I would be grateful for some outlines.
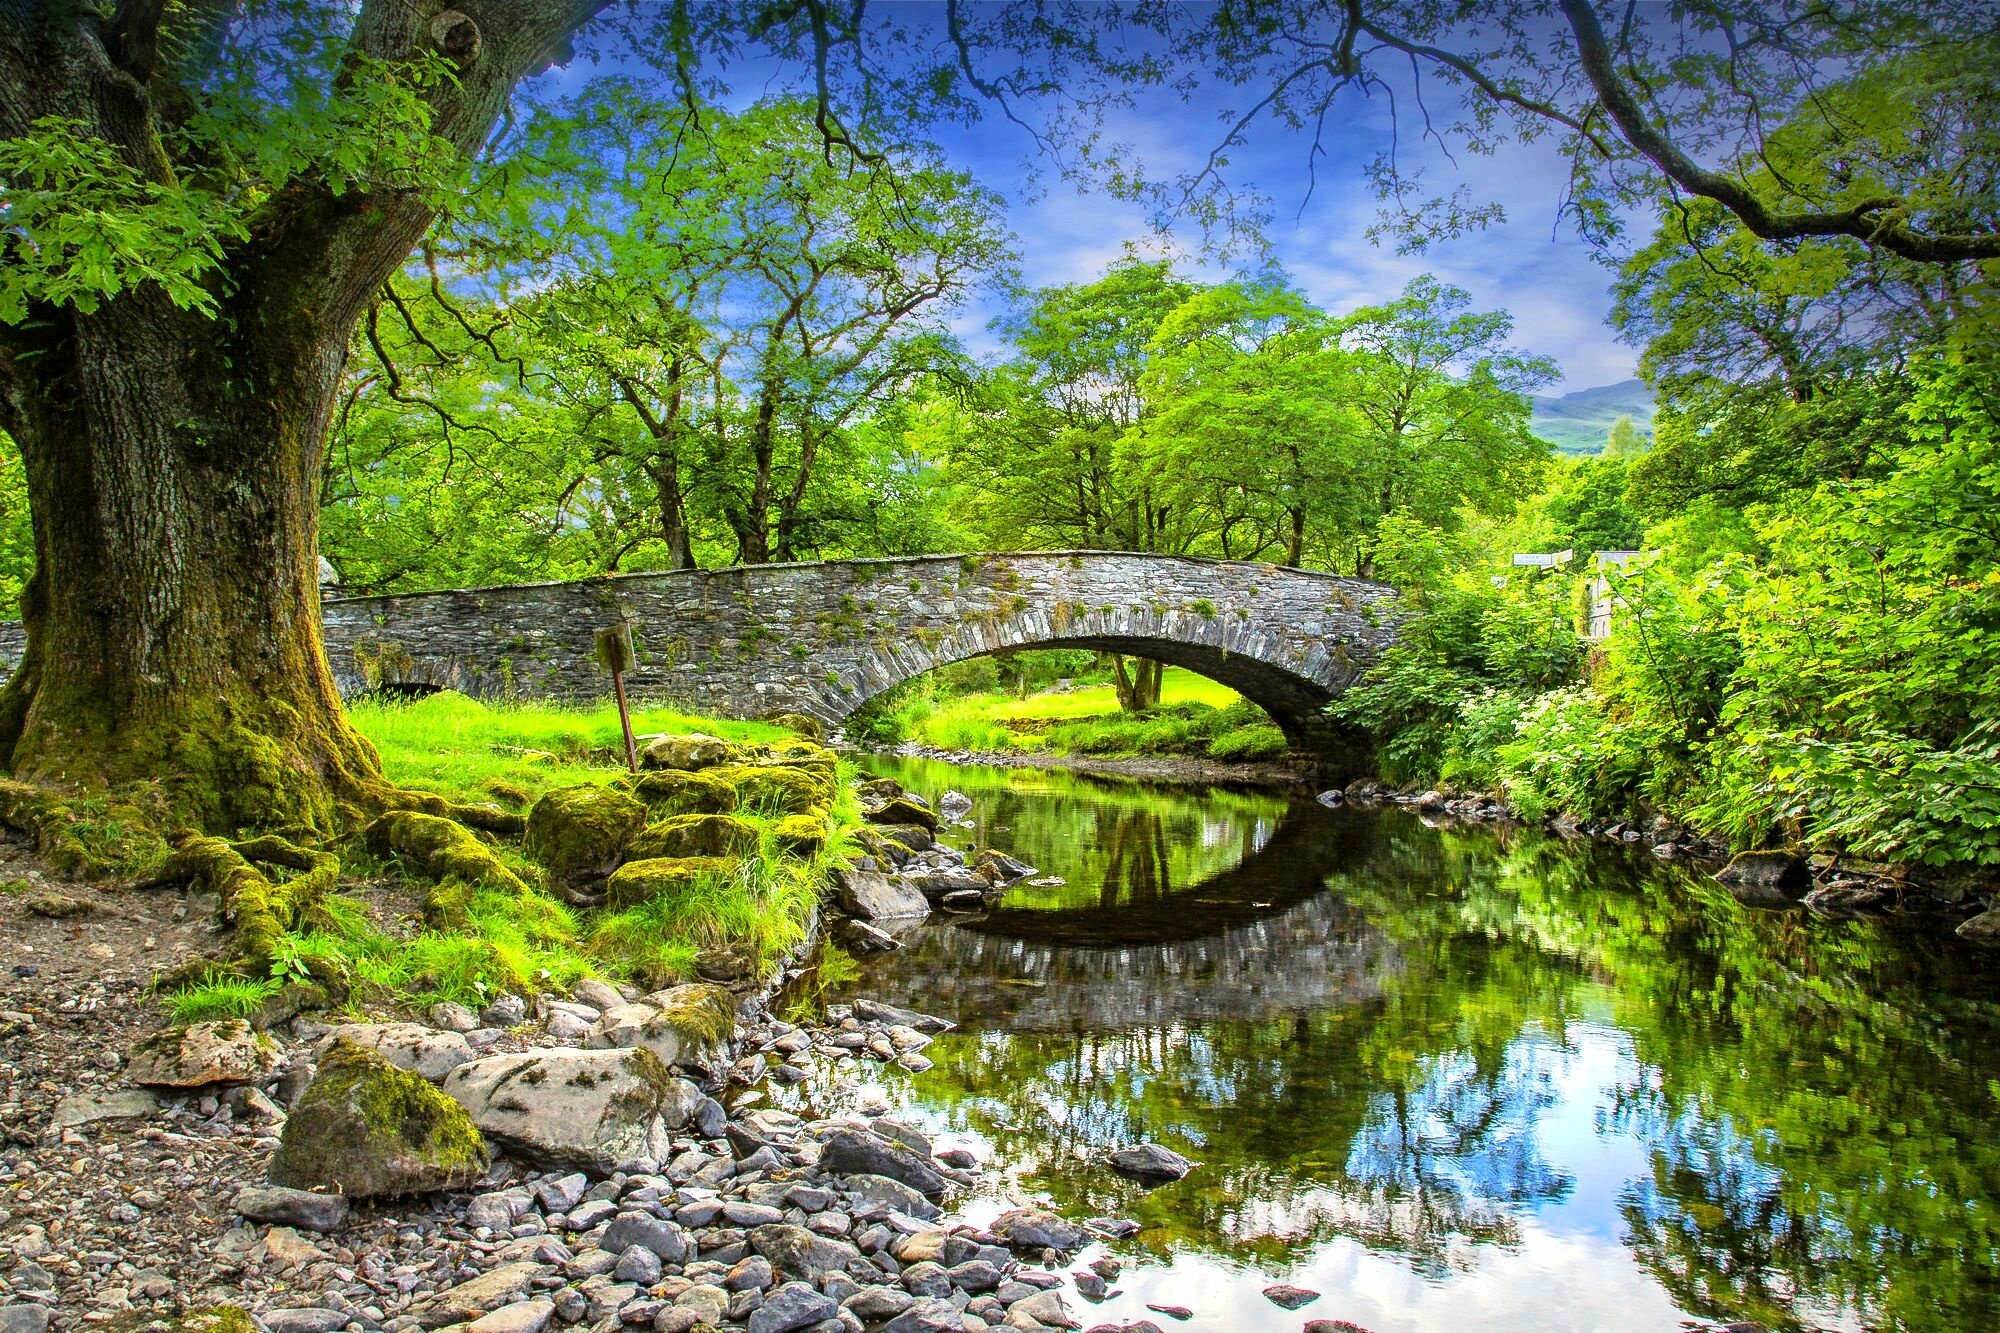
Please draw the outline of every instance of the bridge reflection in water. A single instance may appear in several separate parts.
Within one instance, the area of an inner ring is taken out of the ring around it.
[[[1020,894],[981,918],[903,928],[901,950],[871,967],[871,982],[900,993],[917,989],[937,996],[968,1025],[1025,1032],[1116,1029],[1266,1018],[1354,1003],[1379,995],[1383,974],[1397,967],[1397,949],[1349,904],[1323,891],[1327,875],[1366,856],[1370,828],[1303,803],[1282,814],[1237,864],[1212,874],[1175,881],[1163,812],[1123,809],[1099,825],[1108,836],[1105,878],[1046,904],[1014,905]]]

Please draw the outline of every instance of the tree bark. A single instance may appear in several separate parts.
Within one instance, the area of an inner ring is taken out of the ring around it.
[[[23,662],[0,695],[0,758],[15,775],[65,787],[114,788],[162,826],[229,832],[249,826],[327,831],[391,795],[372,747],[347,723],[325,656],[319,631],[317,487],[325,429],[353,327],[371,299],[428,228],[433,206],[414,190],[348,191],[297,178],[247,217],[250,238],[227,253],[215,285],[220,311],[214,319],[176,309],[156,285],[133,286],[86,313],[40,302],[19,326],[0,330],[0,423],[18,442],[26,465],[38,566],[22,608],[28,640]],[[125,6],[111,22],[83,6],[0,3],[0,135],[23,135],[39,116],[71,117],[154,181],[172,177],[154,107],[186,102],[186,89],[148,86],[164,7]],[[517,79],[546,61],[598,3],[465,0],[461,9],[397,0],[366,0],[355,17],[350,50],[389,66],[431,49],[456,63],[458,81],[430,90],[433,131],[466,155],[484,142]]]

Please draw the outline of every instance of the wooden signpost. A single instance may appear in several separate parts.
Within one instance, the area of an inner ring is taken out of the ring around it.
[[[623,682],[623,675],[634,663],[635,654],[629,624],[623,622],[598,632],[596,643],[597,660],[611,673],[620,718],[629,770],[636,774],[638,769],[636,749]]]

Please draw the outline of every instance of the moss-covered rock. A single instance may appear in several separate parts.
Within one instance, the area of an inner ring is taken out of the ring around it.
[[[436,930],[463,929],[466,923],[464,912],[472,886],[483,884],[522,896],[530,892],[526,883],[471,831],[453,819],[400,809],[383,815],[367,826],[364,837],[369,850],[379,856],[395,855],[414,865],[426,876],[441,883],[425,906],[426,923]]]
[[[712,771],[656,770],[618,779],[617,785],[640,801],[654,817],[688,814],[726,813],[734,810],[739,800],[736,788]]]
[[[770,815],[795,815],[825,810],[833,795],[833,782],[802,768],[786,766],[729,765],[710,771],[732,785],[742,806]]]
[[[288,1117],[269,1174],[271,1183],[292,1188],[333,1191],[357,1198],[406,1195],[471,1187],[489,1167],[488,1145],[463,1108],[416,1073],[397,1068],[379,1055],[349,1040],[337,1039],[324,1051],[314,1078]]]
[[[801,737],[813,742],[823,741],[825,737],[825,729],[820,720],[809,715],[795,712],[783,712],[771,716],[768,720],[773,724],[786,728]]]
[[[587,783],[550,790],[529,811],[522,849],[526,855],[544,866],[554,884],[573,885],[600,878],[615,869],[624,856],[626,847],[645,826],[648,808],[632,795],[613,787]]]
[[[101,1333],[256,1333],[260,1326],[247,1311],[233,1304],[190,1308],[153,1308],[127,1311],[90,1326]]]
[[[741,864],[739,857],[659,857],[630,861],[614,872],[607,881],[606,906],[613,910],[622,910],[654,898],[679,896],[698,884],[732,876]]]
[[[909,845],[879,829],[863,826],[853,831],[855,843],[882,866],[899,867],[907,863],[914,855],[914,851]]]
[[[866,812],[867,821],[882,826],[916,826],[933,833],[938,825],[938,816],[928,806],[913,796],[904,795],[893,798]]]
[[[827,822],[820,814],[798,814],[788,816],[778,821],[773,827],[773,835],[782,853],[803,858],[815,855],[825,847],[827,836]]]
[[[648,826],[628,847],[628,856],[633,860],[666,857],[744,856],[756,850],[759,839],[757,827],[747,820],[728,814],[692,814],[667,817]]]
[[[677,770],[700,770],[736,761],[741,757],[736,748],[717,737],[697,733],[693,734],[660,736],[648,743],[641,754],[641,765],[650,769]]]
[[[649,994],[642,1003],[624,1006],[610,1013],[588,1040],[591,1047],[636,1048],[652,1051],[664,1064],[714,1069],[725,1063],[738,1018],[735,997],[725,987],[705,983],[690,983]]]

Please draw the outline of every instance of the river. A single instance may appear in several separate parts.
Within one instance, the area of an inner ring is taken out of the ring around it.
[[[1631,848],[1563,841],[1535,831],[1431,826],[1404,810],[1329,810],[1281,795],[1145,786],[1054,772],[881,759],[867,767],[933,799],[950,787],[973,798],[973,813],[946,840],[1007,851],[1064,883],[1017,886],[983,918],[932,917],[891,954],[821,968],[821,997],[871,996],[954,1020],[921,1075],[872,1066],[867,1079],[809,1093],[823,1112],[883,1096],[905,1117],[992,1160],[996,1184],[962,1210],[976,1219],[1036,1199],[1074,1217],[1120,1215],[1144,1224],[1138,1236],[1092,1249],[1124,1264],[1112,1298],[1084,1312],[1086,1324],[1150,1318],[1167,1328],[1296,1333],[1307,1318],[1346,1319],[1373,1333],[1677,1332],[1745,1319],[1775,1330],[1982,1330],[2000,1327],[1999,977],[1992,963],[1927,922],[1835,920],[1741,906],[1707,876]],[[1097,1162],[1103,1149],[1137,1141],[1161,1142],[1201,1164],[1182,1181],[1147,1192]],[[1261,1295],[1275,1281],[1322,1293],[1294,1314]],[[1147,1312],[1148,1304],[1189,1307],[1188,1322]]]

